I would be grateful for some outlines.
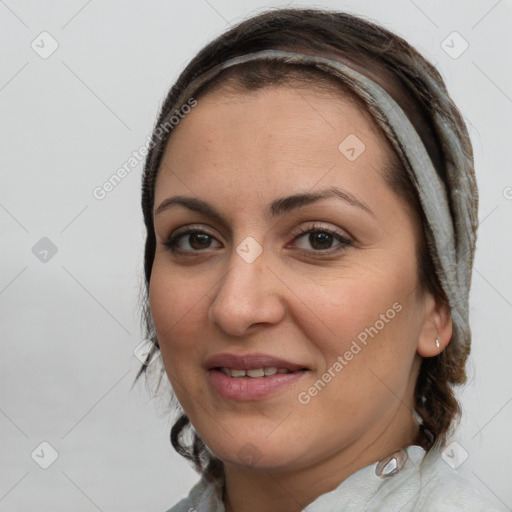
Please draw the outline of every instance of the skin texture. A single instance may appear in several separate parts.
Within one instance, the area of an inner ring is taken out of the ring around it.
[[[156,251],[150,286],[150,305],[166,371],[182,407],[204,441],[226,465],[226,507],[228,511],[300,510],[320,495],[332,489],[357,470],[413,442],[417,430],[412,419],[413,392],[421,358],[436,355],[449,343],[452,320],[446,307],[419,287],[416,251],[420,225],[416,214],[392,191],[381,176],[389,160],[388,142],[352,98],[303,88],[284,86],[243,93],[219,89],[207,94],[177,128],[167,146],[155,188],[155,211],[165,199],[176,195],[203,200],[220,212],[223,220],[176,205],[155,215]],[[246,402],[224,399],[211,387],[204,360],[222,351],[237,354],[261,352],[297,363],[310,369],[299,381],[266,399]],[[367,343],[306,405],[298,400],[299,393],[306,391],[349,349],[359,334],[379,321],[395,303],[402,307]],[[295,194],[317,192],[335,186],[362,201],[372,213],[336,197],[318,200],[273,218],[266,209],[272,201]],[[206,231],[212,238],[180,237],[176,253],[164,245],[174,232],[188,226]],[[365,150],[352,162],[337,147],[352,133],[365,144]],[[250,235],[264,250],[252,263],[247,263],[235,250]],[[333,236],[330,250],[316,243],[326,229],[351,241],[345,245]],[[299,230],[318,230],[313,240]],[[252,461],[242,458],[251,442]],[[435,337],[440,339],[441,349],[435,347]]]

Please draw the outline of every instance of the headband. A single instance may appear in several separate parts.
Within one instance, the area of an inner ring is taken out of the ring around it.
[[[362,100],[399,155],[417,191],[428,228],[426,234],[428,250],[441,285],[450,306],[453,324],[452,342],[467,355],[470,345],[469,310],[469,294],[473,254],[476,236],[476,213],[477,199],[472,191],[474,180],[472,157],[465,152],[450,120],[438,110],[433,113],[433,123],[444,152],[448,192],[438,174],[420,137],[409,119],[402,109],[386,90],[369,78],[338,61],[322,57],[286,51],[269,49],[235,57],[211,68],[192,81],[178,98],[171,112],[178,110],[204,85],[226,69],[252,61],[276,61],[288,64],[314,67],[341,80]],[[427,73],[424,78],[441,99],[445,96],[436,82]]]

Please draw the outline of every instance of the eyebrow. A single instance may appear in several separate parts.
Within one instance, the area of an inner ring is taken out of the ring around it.
[[[296,194],[274,200],[268,207],[268,214],[272,217],[277,217],[324,199],[331,198],[338,198],[350,205],[358,208],[373,216],[375,215],[370,208],[360,199],[348,192],[335,187],[330,188],[314,193],[308,192]],[[201,213],[224,222],[225,222],[223,215],[210,204],[202,200],[195,198],[183,196],[176,196],[165,199],[155,210],[155,216],[175,206],[181,206],[196,212]]]

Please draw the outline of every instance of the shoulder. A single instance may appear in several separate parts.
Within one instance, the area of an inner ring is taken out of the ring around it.
[[[166,511],[168,512],[224,512],[225,510],[220,495],[219,487],[202,477],[194,486],[190,491],[189,495],[180,501],[171,508]]]
[[[472,481],[458,470],[452,468],[444,461],[439,453],[432,453],[430,457],[426,457],[424,464],[420,465],[419,472],[421,480],[422,510],[440,512],[468,511],[475,512],[499,512],[476,487],[476,483]]]

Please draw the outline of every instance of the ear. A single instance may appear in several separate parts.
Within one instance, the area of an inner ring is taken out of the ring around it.
[[[452,336],[452,331],[453,327],[451,314],[449,306],[442,300],[433,296],[430,292],[425,292],[424,317],[417,348],[419,355],[426,357],[434,357],[443,351],[449,343]],[[435,339],[439,340],[439,348],[436,346]]]

